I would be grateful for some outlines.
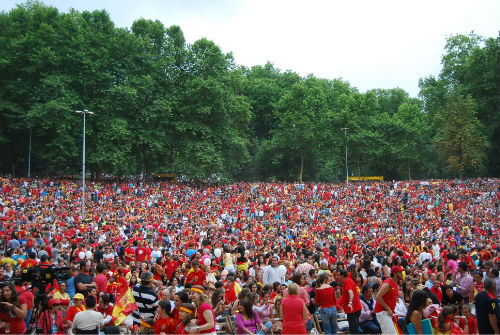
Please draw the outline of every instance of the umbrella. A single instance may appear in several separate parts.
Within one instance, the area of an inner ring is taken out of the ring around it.
[[[186,252],[186,256],[189,257],[190,257],[196,253],[196,250],[192,249],[188,249]]]

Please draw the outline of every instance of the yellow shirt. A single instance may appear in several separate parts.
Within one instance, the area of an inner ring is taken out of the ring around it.
[[[8,263],[13,267],[18,264],[17,263],[14,259],[13,259],[9,257],[5,257],[0,260],[0,266],[2,266],[6,264],[7,263]]]
[[[70,300],[69,294],[67,292],[61,293],[60,291],[56,291],[58,292],[55,292],[53,297],[54,299],[65,300]]]

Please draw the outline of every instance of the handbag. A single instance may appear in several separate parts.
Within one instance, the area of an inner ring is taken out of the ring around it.
[[[424,319],[421,321],[422,327],[422,334],[432,335],[433,333],[433,331],[430,319]],[[417,334],[416,329],[413,323],[409,323],[407,326],[408,333],[411,334]]]

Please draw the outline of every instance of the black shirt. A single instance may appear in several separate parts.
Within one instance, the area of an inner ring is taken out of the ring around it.
[[[494,331],[490,324],[489,319],[489,315],[498,312],[498,304],[495,297],[491,298],[486,291],[481,291],[476,295],[475,300],[476,315],[478,327],[479,334],[493,334]]]
[[[453,290],[453,295],[451,298],[443,291],[441,304],[442,306],[449,305],[456,305],[457,307],[461,305],[462,300],[463,302],[463,298],[458,292],[454,291]]]
[[[78,289],[78,283],[86,284],[90,284],[93,282],[93,278],[90,276],[86,274],[78,273],[75,277],[74,281],[76,294],[77,293],[81,293],[85,296],[83,297],[87,297],[88,293],[87,289],[86,289],[83,291]]]

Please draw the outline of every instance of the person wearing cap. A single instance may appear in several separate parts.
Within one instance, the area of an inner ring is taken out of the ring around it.
[[[153,276],[152,272],[143,272],[141,276],[141,284],[134,287],[132,291],[138,309],[133,312],[133,320],[134,324],[140,326],[140,330],[142,334],[152,334],[154,331],[154,319],[159,301],[157,294],[152,288]]]
[[[375,312],[383,334],[396,334],[396,330],[393,321],[394,312],[398,298],[399,289],[398,288],[398,282],[402,280],[403,276],[403,268],[400,266],[392,266],[390,277],[385,280],[381,286],[376,296]]]
[[[86,308],[83,302],[84,302],[84,298],[83,294],[79,293],[78,293],[74,295],[73,300],[74,305],[69,307],[66,314],[65,320],[65,324],[66,328],[71,328],[72,326],[73,321],[77,313],[78,313],[87,309]]]
[[[60,309],[61,301],[53,298],[49,300],[48,304],[48,308],[39,316],[38,323],[38,327],[42,329],[43,334],[65,334],[66,326],[65,328],[62,312]]]
[[[216,334],[215,323],[215,317],[213,309],[205,292],[205,289],[201,286],[196,285],[191,288],[191,296],[192,300],[195,305],[196,309],[195,315],[197,319],[197,326],[190,328],[189,333],[193,334],[197,333],[214,335]]]

